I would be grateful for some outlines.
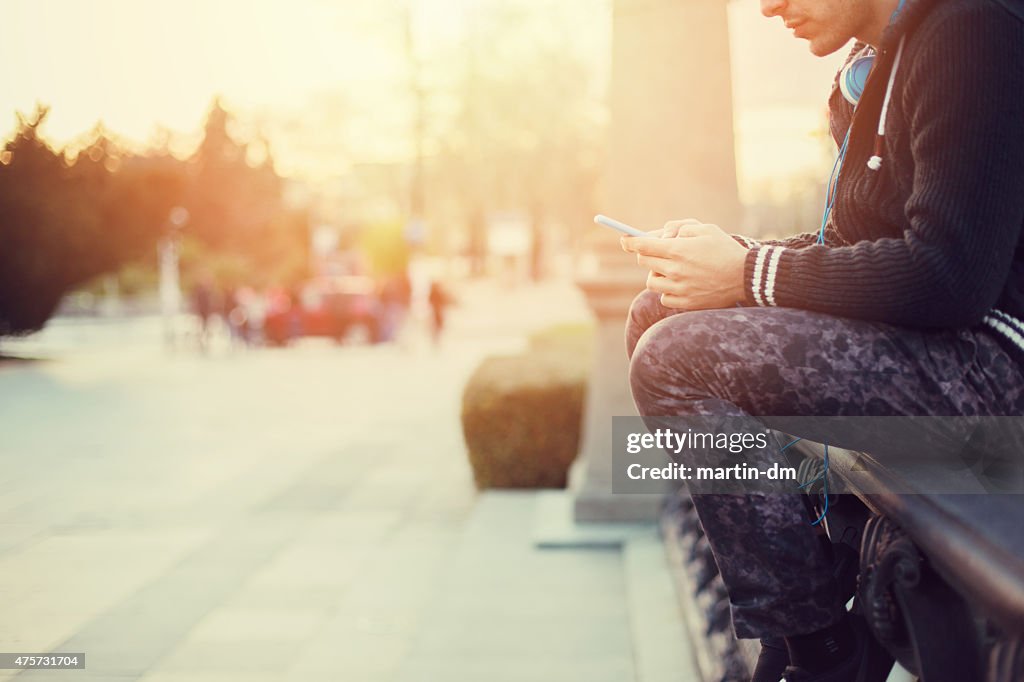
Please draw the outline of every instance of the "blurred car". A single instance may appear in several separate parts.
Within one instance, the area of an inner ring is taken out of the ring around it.
[[[295,338],[313,336],[328,337],[342,343],[352,332],[360,330],[370,343],[377,343],[380,339],[379,303],[374,282],[370,277],[355,275],[321,277],[306,283],[297,294],[272,297],[264,326],[264,332],[267,343],[271,345],[283,345]]]

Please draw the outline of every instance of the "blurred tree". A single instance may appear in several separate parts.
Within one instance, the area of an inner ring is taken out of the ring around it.
[[[186,231],[189,240],[193,242],[183,263],[187,267],[206,267],[216,261],[230,262],[231,280],[248,279],[250,284],[290,284],[306,275],[308,270],[309,224],[305,212],[288,210],[283,203],[284,181],[277,175],[266,141],[240,141],[231,133],[236,121],[216,98],[207,118],[203,140],[189,161],[190,179],[185,205],[190,215]]]
[[[593,213],[604,154],[603,106],[591,87],[591,69],[569,48],[568,33],[537,32],[534,20],[522,7],[497,5],[474,21],[474,32],[461,57],[464,71],[457,113],[441,140],[440,157],[435,165],[435,192],[455,193],[465,222],[473,269],[479,273],[487,247],[486,216],[496,210],[524,212],[528,217],[532,236],[531,274],[540,277],[544,258],[542,247],[551,231],[560,230],[570,243],[575,242],[572,225],[589,225]]]
[[[208,118],[202,143],[187,163],[179,160],[162,148],[141,156],[125,152],[100,125],[92,131],[74,155],[54,150],[41,139],[39,130],[49,110],[42,106],[30,117],[21,117],[13,138],[0,153],[0,336],[37,331],[53,313],[65,293],[101,275],[143,261],[152,269],[156,243],[168,228],[171,210],[182,205],[190,217],[184,228],[183,266],[212,271],[226,286],[279,284],[289,286],[308,275],[309,221],[305,211],[288,209],[283,202],[283,185],[264,141],[237,142],[231,133],[233,118],[215,99]],[[135,283],[153,280],[135,273]],[[185,271],[186,283],[194,273]]]
[[[168,157],[129,159],[109,138],[100,127],[93,131],[90,142],[73,158],[52,149],[38,135],[49,109],[40,106],[30,118],[19,116],[19,125],[12,140],[0,152],[0,321],[0,336],[36,331],[49,319],[65,292],[150,251],[161,233],[169,210],[180,198],[184,180],[179,163]]]

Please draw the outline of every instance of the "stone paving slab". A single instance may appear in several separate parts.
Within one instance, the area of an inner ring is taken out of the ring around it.
[[[686,630],[662,541],[653,532],[648,535],[634,537],[626,543],[623,554],[630,607],[631,629],[633,633],[637,678],[645,682],[699,682],[692,649],[693,645]]]
[[[607,549],[620,550],[631,538],[654,534],[655,526],[654,522],[591,522],[577,523],[574,517],[574,494],[568,490],[539,491],[535,512],[533,535],[534,542],[541,549]]]
[[[395,679],[403,682],[481,680],[589,680],[614,680],[625,682],[633,679],[633,655],[621,557],[619,551],[540,550],[531,540],[537,494],[493,491],[481,495],[450,568],[433,601],[424,627]]]

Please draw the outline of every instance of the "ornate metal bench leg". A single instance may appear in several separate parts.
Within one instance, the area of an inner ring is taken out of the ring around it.
[[[960,596],[935,574],[914,545],[895,523],[884,517],[875,517],[869,520],[864,533],[861,555],[861,580],[858,596],[871,629],[880,642],[887,647],[902,665],[920,678],[921,682],[959,682],[983,679],[983,667],[977,633],[972,616]]]

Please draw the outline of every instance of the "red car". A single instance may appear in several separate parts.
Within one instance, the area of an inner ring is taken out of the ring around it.
[[[361,327],[371,343],[378,343],[380,326],[378,316],[379,307],[374,280],[364,276],[350,275],[317,278],[304,285],[299,293],[297,302],[285,294],[278,300],[271,300],[265,323],[264,331],[267,342],[272,345],[284,345],[293,339],[305,336],[319,336],[332,338],[339,342],[343,341],[351,330]]]

